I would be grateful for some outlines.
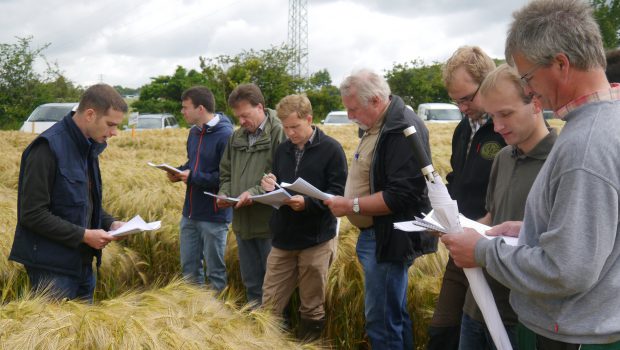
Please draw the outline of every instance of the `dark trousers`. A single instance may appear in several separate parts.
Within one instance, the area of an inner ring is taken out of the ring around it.
[[[454,263],[453,259],[450,257],[446,266],[445,272],[443,277],[441,289],[434,313],[428,330],[429,340],[427,347],[428,350],[457,350],[459,345],[460,328],[462,316],[462,311],[468,286],[468,281],[462,269],[457,267]]]
[[[43,269],[26,266],[26,270],[31,284],[31,289],[35,292],[42,292],[55,299],[80,299],[92,303],[96,281],[95,277],[93,273],[92,264],[86,264],[82,266],[82,272],[79,277],[62,274]]]
[[[522,350],[609,350],[616,350],[620,349],[620,341],[608,344],[575,344],[567,343],[551,339],[535,333],[524,326],[520,324],[519,327],[519,349]],[[525,337],[528,339],[524,341]]]

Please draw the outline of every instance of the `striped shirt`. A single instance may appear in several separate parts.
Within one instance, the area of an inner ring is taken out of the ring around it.
[[[267,117],[266,115],[264,119],[254,133],[251,133],[247,132],[248,139],[248,143],[250,147],[253,146],[260,137],[261,136],[267,121]]]
[[[609,89],[605,89],[593,92],[593,93],[582,96],[571,101],[567,104],[556,111],[555,113],[558,118],[563,119],[567,114],[576,109],[586,104],[594,102],[620,100],[620,83],[611,83]]]
[[[297,146],[295,146],[295,160],[296,158],[295,174],[296,176],[298,169],[299,165],[305,151],[306,147],[300,148]],[[313,131],[309,139],[304,146],[310,145],[312,142],[315,136],[316,132],[316,127],[313,126]]]
[[[484,113],[478,120],[474,121],[472,119],[468,118],[469,124],[471,128],[472,131],[469,139],[468,144],[466,151],[466,154],[468,154],[471,146],[471,143],[475,134],[480,128],[482,126],[488,122],[489,118],[488,114]]]

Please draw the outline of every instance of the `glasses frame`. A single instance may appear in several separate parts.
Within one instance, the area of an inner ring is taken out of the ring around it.
[[[520,79],[525,85],[529,85],[530,82],[533,78],[533,73],[537,70],[543,66],[539,64],[536,64],[528,71],[520,77]]]
[[[481,85],[480,83],[474,93],[469,96],[466,96],[457,100],[452,101],[458,106],[463,105],[461,104],[472,103],[480,89]]]

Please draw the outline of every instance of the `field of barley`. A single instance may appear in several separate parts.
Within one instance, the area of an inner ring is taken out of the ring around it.
[[[3,151],[3,160],[0,164],[0,349],[297,349],[333,348],[338,349],[363,349],[369,347],[364,332],[362,271],[355,255],[355,244],[358,232],[344,218],[339,237],[337,258],[330,270],[327,295],[327,325],[321,341],[313,344],[297,343],[289,332],[282,329],[280,320],[262,310],[252,310],[245,305],[234,236],[230,232],[226,252],[229,286],[217,299],[210,291],[185,284],[180,278],[178,228],[184,196],[184,183],[169,183],[164,172],[146,166],[149,161],[178,165],[184,162],[187,129],[139,132],[134,138],[126,132],[110,140],[108,148],[100,157],[104,187],[104,208],[119,219],[126,220],[138,214],[147,221],[162,220],[162,228],[155,232],[135,235],[122,242],[113,242],[104,249],[103,260],[99,273],[94,306],[76,302],[49,302],[42,296],[28,294],[28,282],[23,266],[8,261],[16,220],[17,183],[21,153],[35,135],[10,131],[0,131],[0,147]],[[440,245],[440,252],[417,259],[409,272],[409,309],[413,320],[417,346],[422,349],[426,339],[425,331],[437,297],[447,256],[445,249]],[[429,124],[433,163],[443,177],[450,169],[449,161],[451,137],[455,124]],[[322,129],[340,141],[350,161],[358,141],[353,126],[326,127]],[[292,307],[296,308],[297,299],[293,296]]]

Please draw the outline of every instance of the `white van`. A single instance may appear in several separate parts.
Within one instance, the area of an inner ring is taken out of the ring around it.
[[[347,111],[332,111],[327,114],[326,118],[321,121],[322,124],[329,125],[343,125],[352,124],[353,122],[348,118]]]
[[[46,130],[59,121],[77,106],[79,102],[74,102],[70,103],[49,103],[38,106],[30,115],[19,130],[23,132],[33,132],[39,134]]]
[[[452,104],[446,103],[423,103],[418,106],[418,110],[417,115],[423,120],[430,122],[458,122],[462,119],[462,115],[460,111],[457,106]]]

